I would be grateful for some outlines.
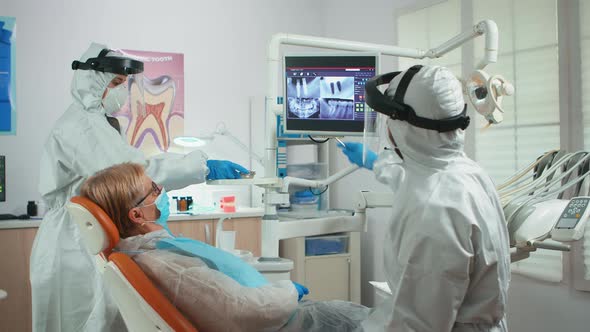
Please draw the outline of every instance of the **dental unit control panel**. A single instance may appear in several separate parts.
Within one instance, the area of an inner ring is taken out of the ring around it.
[[[578,240],[583,236],[585,227],[590,213],[588,206],[590,202],[590,197],[585,196],[581,197],[576,197],[571,200],[566,207],[559,218],[551,233],[551,238],[558,241],[567,242]]]

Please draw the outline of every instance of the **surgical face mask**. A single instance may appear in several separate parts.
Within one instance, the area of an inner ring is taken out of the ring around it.
[[[107,94],[102,103],[106,113],[108,115],[118,112],[125,104],[128,98],[128,92],[126,84],[121,84],[116,87],[112,88],[108,88]]]
[[[160,215],[157,220],[151,221],[163,227],[170,233],[170,230],[168,229],[167,222],[170,214],[169,201],[169,197],[165,189],[163,187],[161,192],[153,203],[148,205],[144,205],[143,207],[149,206],[154,204],[159,211]]]

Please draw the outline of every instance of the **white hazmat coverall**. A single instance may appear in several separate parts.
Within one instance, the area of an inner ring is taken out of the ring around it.
[[[32,250],[30,266],[30,275],[32,291],[33,331],[107,331],[126,330],[117,309],[104,288],[102,277],[95,265],[95,260],[84,248],[77,227],[71,219],[65,207],[70,198],[78,194],[81,184],[94,173],[109,166],[125,162],[133,162],[143,164],[149,177],[168,189],[178,189],[194,183],[204,182],[208,171],[206,164],[207,156],[197,150],[185,156],[169,155],[165,154],[146,160],[142,152],[129,145],[125,140],[107,121],[102,103],[102,96],[107,86],[116,75],[89,70],[75,70],[71,88],[73,103],[59,119],[49,135],[41,158],[39,190],[49,210],[45,216],[36,236]],[[92,57],[96,57],[105,46],[93,43],[81,58],[83,62]]]
[[[507,331],[505,313],[510,274],[509,239],[502,209],[494,184],[482,169],[463,153],[464,131],[460,129],[444,133],[420,128],[403,121],[388,119],[388,127],[403,157],[403,161],[392,151],[384,151],[375,163],[374,171],[378,179],[393,189],[392,219],[384,241],[384,270],[393,296],[379,305],[363,325],[365,331],[441,332],[446,331]],[[461,85],[448,69],[434,66],[425,66],[412,78],[403,102],[413,107],[418,116],[433,119],[442,119],[460,114],[464,106]],[[386,93],[393,96],[404,72],[393,79]]]

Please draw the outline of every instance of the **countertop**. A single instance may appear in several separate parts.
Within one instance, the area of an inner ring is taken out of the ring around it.
[[[199,220],[205,220],[225,218],[236,218],[259,217],[264,215],[264,208],[240,208],[234,213],[212,212],[196,214],[171,214],[168,220],[169,222],[176,221]],[[4,229],[27,228],[35,228],[40,226],[42,218],[34,217],[27,220],[12,219],[8,220],[0,220],[0,230]]]

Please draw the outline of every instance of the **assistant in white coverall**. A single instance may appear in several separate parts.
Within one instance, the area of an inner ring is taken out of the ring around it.
[[[509,238],[502,208],[494,184],[486,173],[464,153],[464,129],[469,122],[466,116],[461,84],[448,69],[436,66],[416,66],[411,80],[399,83],[408,71],[395,75],[384,95],[367,87],[367,103],[377,111],[392,116],[387,118],[388,140],[394,149],[384,151],[378,156],[370,151],[363,162],[362,154],[363,146],[359,143],[348,143],[341,147],[351,162],[373,170],[378,180],[390,186],[394,193],[392,216],[384,242],[384,270],[393,296],[377,307],[362,327],[367,331],[441,332],[448,331],[507,331],[506,318],[506,302],[510,276]],[[408,117],[415,124],[399,119],[399,113],[408,111],[408,105],[417,117]],[[386,97],[371,104],[371,92],[374,98]],[[396,96],[400,85],[408,89]]]

